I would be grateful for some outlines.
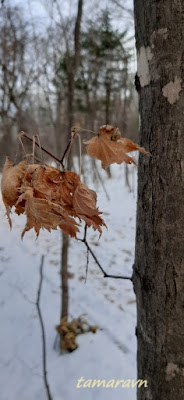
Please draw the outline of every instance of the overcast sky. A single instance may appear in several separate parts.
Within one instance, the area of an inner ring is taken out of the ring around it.
[[[112,15],[112,19],[113,25],[121,30],[128,29],[128,37],[134,37],[134,26],[133,19],[128,12],[124,11],[122,7],[133,10],[133,0],[114,0],[115,4],[113,6],[113,0],[84,0],[84,8],[83,13],[84,19],[89,17],[95,20],[98,16],[101,9],[110,8]],[[52,4],[51,0],[5,0],[5,4],[14,6],[18,6],[24,9],[26,19],[31,20],[36,27],[36,31],[43,34],[45,28],[46,30],[49,22],[50,22],[49,13],[50,15],[49,9],[50,10],[49,4]],[[78,0],[57,0],[61,5],[62,13],[64,17],[71,17],[76,14],[77,8],[77,4]],[[131,69],[136,72],[136,57],[134,52],[134,58],[131,64]],[[131,39],[131,46],[134,47],[134,39]],[[55,17],[57,20],[57,13]]]
[[[128,22],[131,19],[128,13],[127,13],[120,7],[122,6],[128,9],[133,9],[133,0],[115,0],[115,3],[119,4],[119,6],[115,4],[114,7],[112,6],[113,2],[112,0],[84,0],[84,15],[89,16],[95,15],[95,11],[97,14],[100,9],[110,8],[116,10],[118,22],[118,25],[120,20],[124,23]],[[42,22],[47,21],[48,19],[49,6],[50,0],[4,0],[6,5],[10,4],[15,6],[19,6],[24,8],[26,14],[29,19],[30,12],[35,21],[40,18]],[[67,16],[71,16],[76,12],[77,6],[77,0],[58,0],[61,5],[62,13]]]

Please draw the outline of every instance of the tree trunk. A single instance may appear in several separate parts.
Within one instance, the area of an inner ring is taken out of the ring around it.
[[[183,132],[184,120],[183,106],[184,102],[184,92],[182,88],[182,81],[184,70],[184,43],[183,39],[184,25],[184,2],[179,0],[146,0],[135,0],[135,23],[138,64],[139,91],[140,95],[139,101],[141,122],[140,133],[141,144],[152,153],[152,158],[148,158],[143,155],[140,156],[138,172],[138,200],[135,261],[133,279],[137,302],[138,378],[148,380],[148,388],[142,387],[138,389],[138,400],[184,400],[184,294],[184,265],[183,261],[184,247],[184,238],[183,234],[184,224],[184,140]]]
[[[106,93],[105,106],[105,119],[106,125],[109,124],[110,124],[110,99],[111,91],[110,84],[107,82],[105,86]]]
[[[69,141],[71,134],[71,129],[73,125],[74,115],[74,105],[75,83],[75,76],[77,69],[79,61],[80,51],[80,31],[81,25],[83,4],[83,0],[78,0],[78,9],[75,23],[74,38],[74,47],[73,64],[68,65],[68,91],[67,95],[68,99],[67,110],[67,141]],[[68,236],[62,234],[62,240],[61,263],[61,272],[60,270],[61,280],[62,293],[61,304],[61,318],[66,317],[68,320],[68,301],[69,297],[68,290],[68,260],[69,240]],[[67,169],[71,171],[72,165],[72,156],[71,151],[67,163]]]
[[[68,318],[68,300],[69,296],[68,291],[68,256],[69,240],[68,236],[63,233],[62,234],[62,240],[61,259],[61,285],[62,293],[61,312],[61,319],[64,317]]]
[[[71,134],[71,129],[73,125],[74,119],[74,71],[68,75],[68,85],[67,102],[68,102],[67,107],[67,120],[68,124],[67,133],[67,143],[70,138]]]
[[[61,128],[61,113],[62,99],[62,95],[60,91],[57,92],[56,112],[55,131],[55,152],[57,157],[60,157],[61,155],[61,150],[65,148],[66,140],[63,136],[63,134]]]
[[[129,169],[127,164],[126,163],[124,169],[125,167],[125,183],[128,188],[129,192],[131,192],[131,188],[129,178]]]
[[[110,87],[110,85],[107,81],[106,86],[106,93],[105,110],[105,117],[106,125],[109,124],[110,124],[110,96],[111,92]],[[109,165],[106,169],[106,171],[109,179],[110,177],[111,179],[111,170]]]
[[[18,148],[15,149],[15,148],[12,135],[12,125],[9,120],[7,116],[1,116],[0,133],[0,171],[3,166],[5,161],[5,154],[6,156],[7,154],[14,163],[15,155],[16,157],[16,152]]]

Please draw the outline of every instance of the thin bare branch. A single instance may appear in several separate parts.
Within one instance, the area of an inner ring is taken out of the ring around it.
[[[44,326],[43,319],[40,306],[40,300],[42,287],[43,279],[43,273],[44,259],[44,255],[42,255],[39,270],[39,274],[40,274],[38,290],[37,294],[36,305],[41,328],[42,342],[42,354],[43,370],[43,374],[44,382],[48,400],[53,400],[50,390],[50,389],[47,377],[47,370],[46,351],[46,341],[45,330]]]
[[[77,132],[76,128],[72,128],[71,135],[71,136],[64,152],[62,157],[60,161],[60,162],[63,166],[63,163],[64,159],[67,159],[69,155],[73,142],[74,138],[78,135]]]
[[[95,170],[100,183],[101,183],[103,189],[105,194],[108,201],[110,201],[110,197],[106,189],[105,185],[101,176],[96,165],[96,163],[95,161],[93,165],[95,168]]]
[[[88,269],[89,265],[89,250],[87,247],[87,252],[86,267],[86,271],[85,284],[87,280]],[[82,240],[86,240],[87,234],[87,224],[85,224],[84,233],[84,239]]]
[[[85,224],[84,237],[83,239],[79,239],[78,237],[78,240],[85,244],[86,247],[88,252],[87,254],[87,256],[89,252],[92,256],[94,260],[100,269],[104,276],[104,278],[110,278],[119,279],[123,279],[132,281],[132,277],[119,275],[110,274],[106,273],[106,272],[99,261],[91,248],[88,243],[86,238],[87,232],[87,227]]]
[[[44,148],[42,147],[44,146],[40,146],[40,144],[35,141],[35,145],[38,147],[44,152],[51,157],[60,164],[62,165],[63,170],[65,170],[62,160],[60,160],[47,150]],[[20,137],[24,137],[28,140],[32,142],[33,142],[33,139],[26,135],[25,132],[21,131],[19,134]]]

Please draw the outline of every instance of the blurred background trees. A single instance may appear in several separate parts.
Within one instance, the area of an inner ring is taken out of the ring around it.
[[[97,131],[99,126],[108,123],[116,125],[129,137],[136,140],[138,120],[137,100],[134,88],[134,71],[133,62],[134,52],[133,31],[129,22],[130,17],[128,9],[128,23],[125,14],[126,8],[121,8],[118,2],[108,1],[108,8],[105,3],[100,5],[94,0],[92,2],[79,0],[70,2],[70,8],[67,2],[58,0],[45,0],[38,2],[27,0],[27,2],[9,0],[0,5],[1,36],[0,41],[0,162],[2,167],[5,154],[14,155],[18,130],[24,130],[31,134],[39,133],[43,144],[51,149],[57,156],[61,155],[73,124],[79,124],[82,128],[91,129]],[[33,14],[35,3],[38,10],[38,15]],[[117,14],[122,22],[118,23]],[[90,137],[86,133],[84,137]]]

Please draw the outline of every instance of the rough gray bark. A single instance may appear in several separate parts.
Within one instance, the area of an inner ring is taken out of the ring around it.
[[[184,18],[184,2],[180,0],[135,0],[135,19],[136,41],[138,60],[139,98],[141,122],[140,133],[140,143],[153,154],[151,159],[141,155],[138,172],[138,199],[135,261],[133,281],[137,300],[138,377],[142,379],[148,379],[148,388],[142,387],[138,389],[138,400],[183,400],[184,396],[184,265],[183,261],[184,251],[184,146],[184,90]]]

